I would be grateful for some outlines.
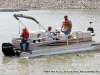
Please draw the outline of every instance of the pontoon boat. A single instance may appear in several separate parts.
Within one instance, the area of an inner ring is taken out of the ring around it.
[[[5,56],[12,56],[27,57],[33,57],[47,55],[62,54],[68,53],[81,52],[86,51],[99,50],[100,48],[100,42],[93,40],[93,32],[91,35],[91,31],[76,31],[72,31],[70,35],[72,37],[68,38],[69,35],[64,35],[64,34],[62,31],[61,33],[59,28],[57,28],[56,31],[58,32],[59,30],[60,33],[56,33],[55,31],[56,35],[53,34],[52,36],[57,38],[59,40],[54,40],[51,38],[47,36],[46,37],[46,33],[45,30],[30,31],[29,34],[30,34],[29,39],[29,51],[22,52],[20,49],[20,46],[21,38],[14,38],[13,37],[12,42],[11,44],[5,43],[2,44],[2,51]],[[32,17],[23,15],[24,14],[14,14],[14,17],[19,21],[20,21],[18,17],[21,17],[30,19],[34,20],[37,24],[41,25],[37,20]],[[41,26],[42,28],[44,27],[42,26]],[[91,28],[89,29],[91,30]]]

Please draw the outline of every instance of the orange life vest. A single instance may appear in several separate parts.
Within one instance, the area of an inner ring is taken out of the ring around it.
[[[69,21],[64,21],[62,24],[63,27],[66,28],[70,28],[70,24],[71,25]]]
[[[22,35],[23,38],[28,38],[29,37],[29,33],[27,29],[25,30],[23,30]]]

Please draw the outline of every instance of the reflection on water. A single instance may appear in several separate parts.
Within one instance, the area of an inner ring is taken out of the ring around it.
[[[47,71],[83,71],[99,71],[100,63],[100,51],[98,50],[99,51],[85,52],[79,53],[65,54],[49,56],[43,56],[32,58],[28,58],[10,57],[5,57],[2,53],[2,51],[0,51],[0,67],[3,67],[1,68],[0,69],[0,74],[3,75],[23,75],[48,75],[78,75],[78,73],[60,73],[44,72]],[[87,30],[88,25],[89,27],[89,22],[91,21],[95,22],[92,25],[92,26],[94,29],[96,34],[95,39],[96,37],[98,41],[99,39],[100,34],[99,23],[100,19],[99,14],[100,16],[100,10],[84,10],[73,9],[69,10],[36,10],[21,12],[0,12],[0,24],[1,22],[0,28],[1,32],[0,33],[2,35],[0,38],[0,44],[2,44],[4,42],[11,42],[11,39],[14,37],[19,37],[19,33],[23,27],[24,26],[20,25],[20,31],[19,28],[19,23],[13,16],[13,14],[15,14],[19,13],[29,15],[35,17],[41,24],[42,25],[46,28],[50,25],[54,28],[53,29],[61,27],[62,19],[63,21],[63,16],[67,14],[71,20],[73,24],[73,30]],[[39,29],[39,26],[34,22],[29,20],[23,19],[21,17],[21,21],[26,25],[29,30],[35,30]],[[92,73],[79,73],[82,75],[92,75]],[[94,73],[94,75],[98,75],[98,73]],[[35,25],[35,29],[34,27]]]

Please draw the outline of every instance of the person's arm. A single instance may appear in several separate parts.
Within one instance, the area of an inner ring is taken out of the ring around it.
[[[63,23],[62,22],[61,31],[62,32],[63,27]]]
[[[70,26],[70,33],[72,29],[72,23]]]
[[[61,33],[62,31],[63,25],[62,27],[61,25]]]
[[[20,37],[24,36],[23,35],[23,33],[21,33]]]
[[[28,39],[29,37],[29,31],[28,33]]]
[[[70,21],[69,20],[70,24],[70,33],[72,29],[72,22]]]

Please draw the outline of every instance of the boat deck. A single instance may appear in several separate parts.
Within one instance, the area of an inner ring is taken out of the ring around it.
[[[87,42],[82,42],[74,44],[76,43],[73,44],[67,45],[62,45],[58,46],[54,45],[54,46],[43,45],[39,47],[38,47],[32,51],[32,54],[28,53],[30,52],[26,53],[28,52],[24,53],[21,53],[22,58],[23,56],[26,57],[32,57],[44,55],[51,55],[56,54],[69,53],[82,51],[86,51],[83,49],[87,49],[91,50],[92,46],[91,48],[91,43],[93,43],[93,41],[88,42],[90,41]]]

